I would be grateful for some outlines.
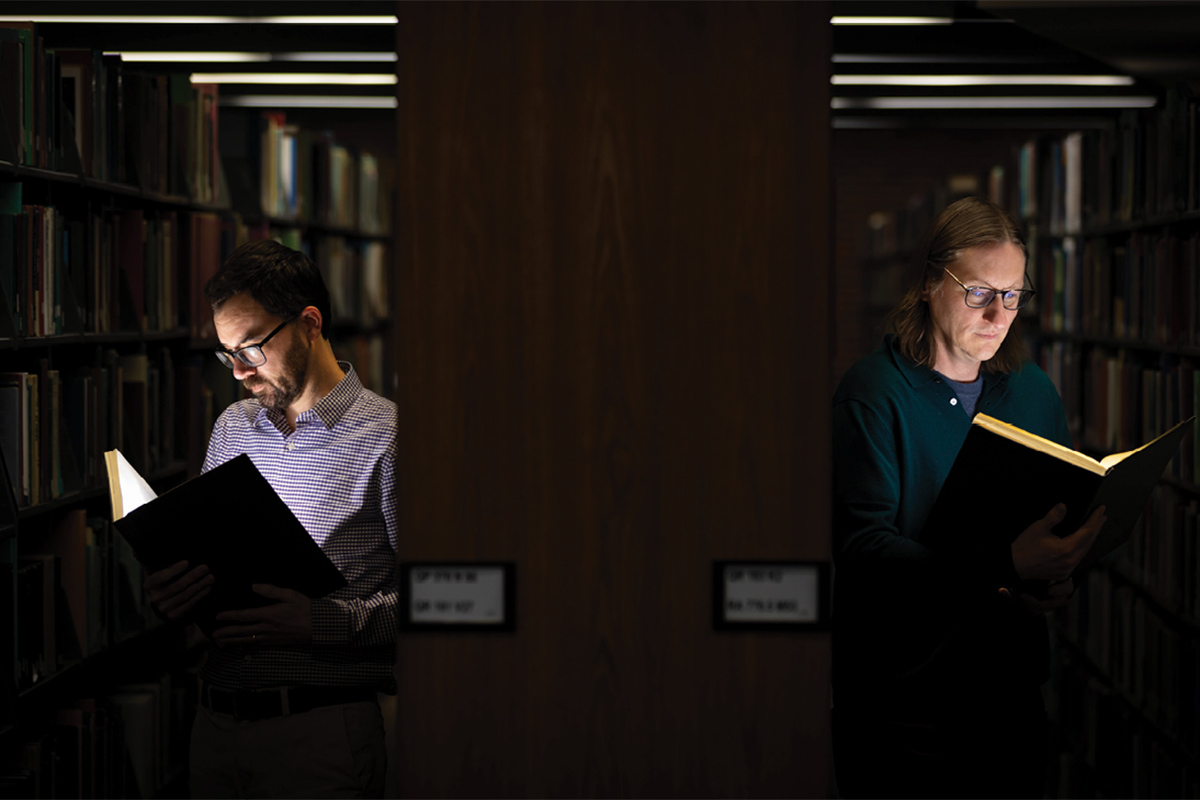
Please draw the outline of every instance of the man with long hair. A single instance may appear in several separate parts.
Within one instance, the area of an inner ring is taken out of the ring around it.
[[[1078,530],[1062,538],[1051,531],[1065,512],[1061,503],[1024,531],[1014,530],[1012,545],[984,553],[973,563],[956,562],[920,543],[923,526],[977,411],[985,413],[1070,447],[1072,442],[1059,395],[1047,375],[1029,360],[1018,330],[1018,311],[1034,294],[1026,273],[1027,250],[1015,223],[1001,208],[985,200],[966,197],[943,210],[913,256],[912,284],[892,316],[883,345],[851,368],[836,392],[833,409],[835,580],[834,585],[833,726],[837,781],[843,797],[1041,797],[1044,783],[1045,715],[1040,688],[1050,673],[1046,612],[1068,602],[1074,588],[1070,577],[1105,522],[1102,507]],[[976,486],[979,517],[1005,514],[1005,499]],[[971,537],[973,519],[962,519],[961,536]],[[1051,588],[1038,595],[1029,588],[1035,580]]]

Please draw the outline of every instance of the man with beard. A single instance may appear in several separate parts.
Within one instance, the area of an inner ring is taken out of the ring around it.
[[[348,581],[348,586],[313,601],[298,592],[268,585],[253,587],[268,603],[262,607],[221,613],[200,672],[200,704],[191,736],[190,775],[192,797],[382,797],[386,762],[383,722],[376,691],[392,692],[397,591],[394,570],[396,523],[394,471],[397,420],[395,404],[364,388],[350,364],[336,360],[327,336],[331,318],[329,293],[317,268],[308,257],[267,239],[239,246],[205,287],[220,345],[215,355],[254,396],[231,405],[215,422],[204,466],[205,472],[245,452]],[[214,580],[205,565],[181,562],[148,576],[145,588],[161,616],[183,622],[210,590]],[[220,499],[236,508],[237,496]]]

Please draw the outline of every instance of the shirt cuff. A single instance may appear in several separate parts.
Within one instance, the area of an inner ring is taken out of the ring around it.
[[[351,617],[349,608],[336,601],[326,598],[314,599],[311,606],[313,631],[312,636],[314,645],[332,645],[343,644],[349,640],[350,626]]]

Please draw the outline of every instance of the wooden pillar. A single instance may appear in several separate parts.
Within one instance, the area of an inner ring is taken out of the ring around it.
[[[829,559],[830,235],[828,3],[439,3],[399,3],[399,186],[394,336],[400,382],[400,560],[514,560],[518,571],[518,630],[513,634],[404,634],[398,643],[398,780],[401,796],[828,796],[828,634],[715,633],[711,625],[711,569],[714,559]]]

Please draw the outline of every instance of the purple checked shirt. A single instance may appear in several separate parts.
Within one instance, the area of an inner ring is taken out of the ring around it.
[[[364,388],[350,364],[339,361],[346,377],[312,408],[298,415],[295,432],[291,432],[282,411],[264,409],[256,399],[241,400],[224,411],[214,425],[203,470],[207,471],[245,452],[348,582],[348,586],[312,603],[313,644],[306,647],[210,646],[201,670],[202,679],[223,688],[245,690],[296,684],[367,687],[394,692],[393,666],[396,629],[397,587],[395,573],[396,519],[394,468],[397,446],[397,405]]]

